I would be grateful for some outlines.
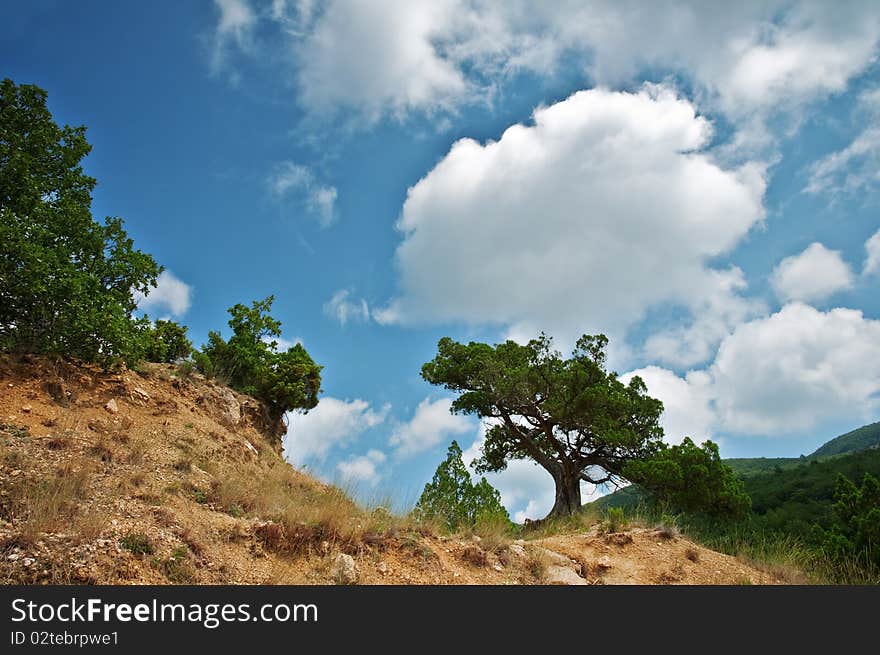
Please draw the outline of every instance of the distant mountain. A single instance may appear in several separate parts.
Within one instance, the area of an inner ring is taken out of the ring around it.
[[[789,473],[813,462],[825,462],[869,450],[880,448],[880,422],[876,422],[831,439],[808,456],[788,458],[732,458],[724,460],[746,484],[746,489],[750,494],[757,489],[769,486],[763,482],[755,485],[751,484],[753,477],[770,475],[777,476]],[[610,507],[633,507],[643,500],[644,496],[639,488],[630,486],[616,491],[588,504],[592,508],[603,511]],[[822,467],[819,471],[831,473],[826,485],[822,487],[824,493],[833,486],[836,476],[835,471],[858,473],[861,460],[869,463],[866,470],[873,472],[875,460],[880,461],[880,457],[876,458],[867,456],[863,458],[856,457],[844,462],[836,462],[828,467]],[[756,510],[759,514],[768,511],[762,496],[760,507],[763,511]],[[779,480],[780,488],[786,484],[785,480]],[[769,487],[776,487],[770,482]],[[814,491],[819,487],[813,485]]]
[[[827,442],[811,454],[809,458],[815,459],[868,449],[880,446],[880,421],[862,427],[837,437]]]

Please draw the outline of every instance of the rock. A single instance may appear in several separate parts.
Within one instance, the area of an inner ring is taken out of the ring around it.
[[[22,559],[22,563],[24,567],[30,567],[34,564],[36,560],[35,559],[30,557],[27,557]]]
[[[353,557],[347,554],[339,553],[333,560],[331,571],[336,584],[345,585],[349,585],[356,584],[358,580],[358,574],[356,562]]]
[[[544,557],[551,565],[574,569],[576,565],[571,559],[557,552],[538,546],[532,546],[533,550],[539,555]]]
[[[499,562],[495,562],[492,566],[493,570],[497,572],[502,572],[505,570],[504,569],[503,565]]]
[[[382,575],[386,575],[388,572],[388,568],[387,564],[383,561],[377,565],[377,569]]]
[[[18,469],[14,469],[16,470],[11,471],[10,476],[12,477],[16,477],[22,474],[22,470]]]
[[[32,411],[32,407],[29,405],[24,405],[23,407],[22,405],[21,411],[24,413],[29,413]]]
[[[131,391],[132,398],[145,402],[149,401],[151,398],[150,394],[141,388],[139,387],[134,387]]]
[[[597,562],[597,566],[599,569],[606,570],[612,568],[613,566],[612,562],[609,556],[606,555],[599,558]]]
[[[551,565],[547,567],[544,579],[547,584],[556,585],[587,585],[587,581],[581,577],[572,569],[566,566]]]
[[[220,389],[217,395],[220,402],[220,408],[223,420],[234,426],[239,424],[241,420],[241,405],[229,389]]]
[[[7,556],[7,560],[10,561],[16,561],[21,557],[20,553],[14,552]]]
[[[105,410],[106,410],[112,414],[117,414],[119,411],[119,409],[115,399],[110,399],[104,406]]]
[[[518,543],[514,543],[508,546],[508,551],[512,558],[524,561],[529,558],[524,547]]]

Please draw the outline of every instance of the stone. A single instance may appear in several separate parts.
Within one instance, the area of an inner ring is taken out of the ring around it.
[[[358,572],[356,563],[353,557],[347,554],[341,553],[336,555],[332,562],[331,573],[336,584],[345,585],[352,585],[357,583],[358,579]]]
[[[547,560],[549,564],[556,566],[574,569],[575,563],[569,558],[557,552],[538,546],[534,546],[533,548],[535,552]]]
[[[495,562],[492,566],[493,570],[497,572],[502,572],[505,570],[504,569],[503,565],[499,562]]]
[[[7,560],[10,561],[16,561],[21,557],[20,553],[14,552],[9,555],[8,554]]]
[[[609,556],[606,555],[599,558],[597,562],[597,568],[605,570],[612,568],[613,566],[612,562]]]
[[[139,387],[134,387],[131,391],[131,396],[143,402],[148,402],[151,398],[150,394],[141,388]]]
[[[32,407],[29,405],[24,405],[23,407],[22,405],[21,411],[24,413],[29,413],[32,411]]]
[[[388,572],[388,568],[387,564],[383,561],[377,565],[377,569],[382,575],[386,575]]]
[[[110,399],[104,406],[105,409],[112,414],[118,414],[119,410],[117,403],[115,399]]]
[[[587,581],[576,573],[574,570],[566,566],[551,565],[547,567],[545,574],[545,583],[553,585],[587,585]]]

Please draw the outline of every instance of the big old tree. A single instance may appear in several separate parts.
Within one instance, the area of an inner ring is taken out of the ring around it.
[[[569,515],[581,509],[581,481],[596,484],[621,482],[628,462],[651,459],[662,450],[663,431],[658,421],[664,407],[660,401],[648,396],[645,383],[636,375],[625,385],[616,374],[606,370],[606,348],[608,340],[604,335],[585,335],[579,339],[570,358],[565,358],[552,348],[551,339],[543,335],[524,346],[510,341],[493,346],[483,343],[461,344],[447,337],[439,340],[437,356],[422,367],[422,377],[429,382],[459,393],[452,406],[452,411],[477,415],[491,425],[486,436],[482,456],[476,463],[477,472],[502,471],[510,460],[531,459],[548,471],[556,484],[555,502],[549,516]]]

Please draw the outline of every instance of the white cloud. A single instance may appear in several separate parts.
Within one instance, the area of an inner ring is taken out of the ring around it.
[[[867,124],[846,147],[827,155],[816,162],[809,169],[810,177],[804,192],[816,194],[822,192],[833,194],[848,193],[866,189],[877,184],[880,179],[880,123],[880,89],[875,88],[860,94],[856,118],[858,124]]]
[[[680,444],[686,435],[699,444],[713,436],[717,421],[712,405],[711,377],[705,371],[691,371],[683,378],[668,370],[655,366],[649,366],[624,374],[620,379],[627,384],[636,375],[642,378],[648,388],[648,394],[664,402],[664,411],[661,417],[661,424],[664,429],[664,440],[671,444]]]
[[[564,343],[583,332],[602,331],[615,337],[640,320],[651,305],[678,303],[695,314],[732,300],[740,287],[741,273],[709,269],[709,260],[731,250],[749,230],[763,219],[764,170],[754,164],[734,169],[722,168],[700,151],[709,141],[712,125],[669,88],[648,86],[636,93],[621,93],[598,89],[579,92],[562,102],[534,111],[535,126],[514,125],[496,142],[457,141],[437,166],[409,190],[398,226],[405,237],[396,254],[401,293],[377,318],[385,322],[412,323],[455,321],[502,324],[515,333],[533,335],[544,329]],[[725,325],[743,312],[720,307],[716,313]],[[700,337],[710,340],[722,337],[707,328]]]
[[[369,451],[364,455],[356,456],[350,458],[337,464],[337,470],[344,481],[351,482],[363,482],[373,486],[381,479],[382,474],[378,467],[385,462],[387,458],[385,454],[381,451],[373,449]]]
[[[711,281],[706,295],[692,303],[691,311],[694,319],[689,323],[661,330],[649,336],[644,343],[643,354],[648,360],[672,365],[679,368],[691,367],[712,358],[719,342],[737,325],[766,311],[764,304],[758,300],[746,298],[740,295],[747,287],[743,272],[735,267],[724,271],[709,271],[708,275]]]
[[[863,275],[868,275],[880,273],[880,230],[877,230],[868,240],[865,244],[866,258],[863,269]]]
[[[306,414],[288,413],[289,429],[284,439],[285,459],[295,465],[300,466],[324,461],[329,453],[349,444],[362,433],[384,422],[391,407],[387,405],[375,411],[366,400],[357,399],[349,401],[326,396],[321,398],[317,406]]]
[[[834,421],[873,420],[880,409],[880,370],[875,366],[880,357],[880,321],[865,318],[859,310],[836,308],[824,313],[803,303],[790,303],[772,315],[743,323],[721,342],[715,361],[704,370],[689,372],[683,377],[664,369],[649,367],[627,374],[626,380],[634,374],[643,375],[650,394],[664,401],[667,411],[661,420],[672,442],[686,435],[699,439],[704,435],[729,434],[776,436],[799,434]]]
[[[335,203],[337,198],[337,188],[319,183],[314,173],[308,167],[288,161],[284,161],[275,166],[267,181],[270,188],[276,197],[281,198],[293,195],[302,199],[311,213],[315,215],[322,227],[329,227],[336,219]]]
[[[248,52],[252,49],[253,31],[256,25],[257,18],[248,0],[214,0],[215,5],[219,11],[218,21],[214,36],[211,64],[211,69],[215,74],[219,72],[225,67],[230,50],[233,46],[239,50]]]
[[[647,3],[636,0],[561,0],[549,4],[518,0],[412,0],[403,4],[392,0],[331,0],[322,4],[276,2],[263,15],[279,27],[289,40],[300,105],[316,114],[329,114],[340,108],[353,109],[370,124],[385,114],[400,117],[414,111],[430,113],[490,99],[498,83],[517,71],[531,71],[544,76],[552,75],[563,60],[579,62],[592,80],[599,84],[620,85],[632,82],[639,71],[646,68],[687,75],[700,95],[735,118],[795,108],[816,98],[839,92],[874,60],[880,28],[880,8],[871,0],[835,4],[814,0],[755,0],[722,5],[694,0],[675,0]],[[225,12],[217,32],[224,27]]]
[[[452,436],[472,431],[475,424],[467,418],[450,412],[452,401],[443,397],[435,401],[425,398],[417,407],[413,416],[408,422],[400,424],[393,431],[388,442],[398,457],[408,457],[427,450]]]
[[[814,242],[801,253],[784,258],[775,268],[770,277],[770,281],[778,297],[785,302],[796,300],[809,302],[824,300],[835,293],[852,287],[854,279],[850,268],[843,260],[839,251],[830,250],[820,243]]]
[[[736,433],[771,435],[802,432],[830,420],[838,419],[858,420],[870,418],[880,407],[880,333],[880,321],[865,318],[860,311],[840,308],[822,312],[803,304],[793,302],[771,316],[741,325],[721,345],[710,371],[719,423],[726,430]]]
[[[365,299],[349,299],[351,294],[350,290],[344,289],[336,292],[323,306],[323,311],[325,315],[336,320],[342,325],[346,325],[349,321],[358,322],[368,321],[370,317],[370,310],[368,304]]]
[[[161,316],[168,314],[175,317],[179,317],[186,313],[191,305],[192,287],[176,277],[170,271],[166,270],[157,277],[157,286],[145,296],[139,292],[135,292],[134,298],[140,311],[152,312]]]

